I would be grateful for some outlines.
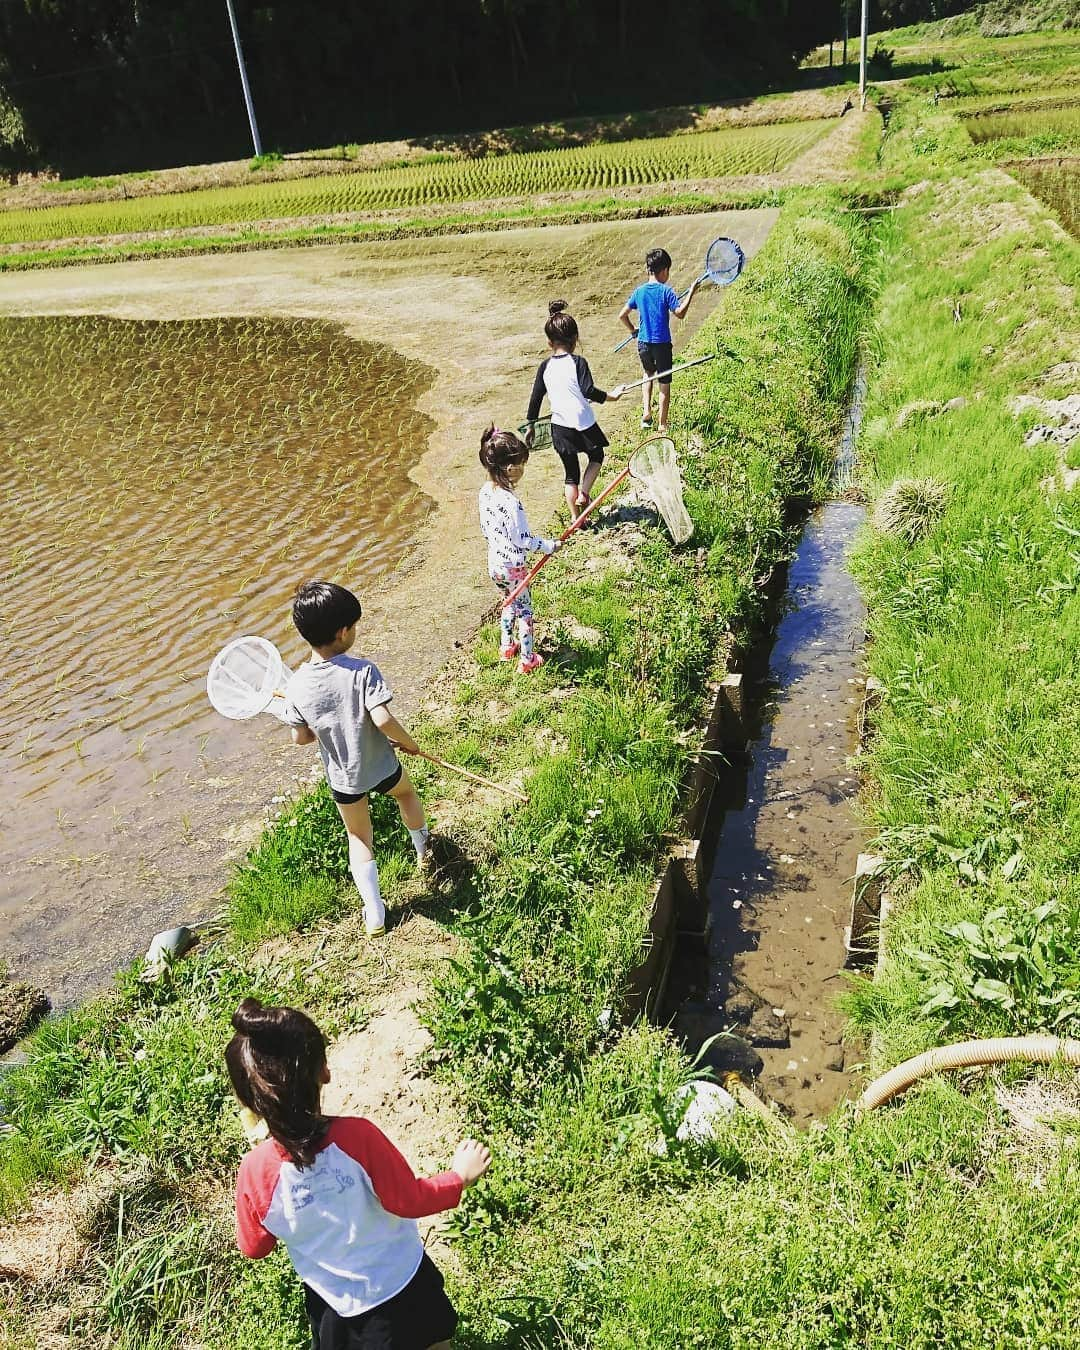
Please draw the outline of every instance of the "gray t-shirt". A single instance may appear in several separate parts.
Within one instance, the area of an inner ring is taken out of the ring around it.
[[[395,772],[398,762],[391,744],[370,718],[370,710],[389,703],[393,696],[376,665],[367,660],[342,654],[326,660],[315,655],[297,669],[286,685],[284,719],[289,725],[309,727],[316,735],[330,787],[342,793],[355,794],[366,793]]]

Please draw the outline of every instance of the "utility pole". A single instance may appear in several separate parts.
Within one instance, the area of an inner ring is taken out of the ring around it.
[[[860,64],[860,107],[865,112],[866,105],[868,27],[869,23],[869,0],[862,0],[861,33]]]
[[[848,60],[849,18],[849,4],[850,0],[843,0],[843,44],[842,67],[846,67]]]
[[[244,99],[256,157],[263,153],[261,143],[239,35],[232,0],[225,0],[240,74]]]

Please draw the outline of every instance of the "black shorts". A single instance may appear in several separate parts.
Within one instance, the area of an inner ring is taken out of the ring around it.
[[[671,343],[647,343],[639,342],[637,346],[642,369],[646,375],[654,375],[660,371],[670,371],[673,364],[673,349]],[[670,384],[672,375],[668,374],[660,377],[659,384]]]
[[[579,455],[587,454],[589,463],[603,463],[604,449],[609,443],[598,423],[594,423],[591,427],[581,430],[551,424],[552,444],[563,464],[566,484],[579,485],[581,480]]]
[[[426,1350],[436,1343],[451,1339],[459,1317],[445,1293],[443,1275],[425,1253],[416,1274],[403,1290],[383,1304],[354,1317],[341,1317],[310,1287],[304,1286],[306,1308],[312,1335],[312,1350]]]
[[[382,781],[368,791],[386,794],[390,792],[401,780],[403,773],[403,766],[398,762],[396,769]],[[367,791],[356,794],[345,793],[330,787],[330,791],[334,801],[341,804],[353,804],[363,799],[368,795]]]

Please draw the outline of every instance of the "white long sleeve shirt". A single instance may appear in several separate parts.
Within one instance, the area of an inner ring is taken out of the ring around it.
[[[489,481],[479,491],[479,512],[481,527],[488,544],[488,564],[489,574],[525,565],[528,553],[534,552],[553,553],[557,541],[533,536],[530,531],[522,503],[513,493]]]
[[[549,399],[554,425],[581,430],[585,430],[593,426],[597,419],[589,403],[607,401],[607,392],[595,386],[587,361],[579,355],[561,352],[543,360],[537,371],[527,413],[527,421],[536,420],[545,392]]]

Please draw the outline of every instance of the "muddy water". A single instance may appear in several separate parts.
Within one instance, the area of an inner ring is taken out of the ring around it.
[[[209,710],[203,684],[209,655],[230,636],[246,631],[282,633],[282,607],[299,577],[316,570],[362,589],[394,566],[430,504],[406,476],[434,424],[413,406],[434,376],[428,368],[319,322],[260,319],[151,322],[94,317],[0,320],[0,381],[4,390],[0,502],[3,521],[4,737],[1,742],[3,866],[0,888],[0,955],[18,954],[40,934],[40,900],[46,900],[49,944],[78,949],[81,929],[96,922],[97,906],[47,903],[65,869],[92,873],[122,833],[142,829],[150,801],[182,815],[186,782],[251,740],[251,727],[226,723]]]
[[[745,790],[724,815],[707,897],[711,922],[707,964],[681,1018],[685,1031],[718,1030],[727,1025],[750,1041],[763,1062],[761,1089],[803,1122],[824,1113],[846,1093],[845,1054],[840,1042],[843,1020],[834,1007],[845,957],[843,930],[849,918],[851,883],[862,838],[853,807],[858,784],[847,760],[855,748],[865,610],[844,558],[864,514],[860,506],[838,501],[819,509],[809,520],[788,576],[784,616],[778,627],[761,688],[748,690],[759,711],[750,746]]]

